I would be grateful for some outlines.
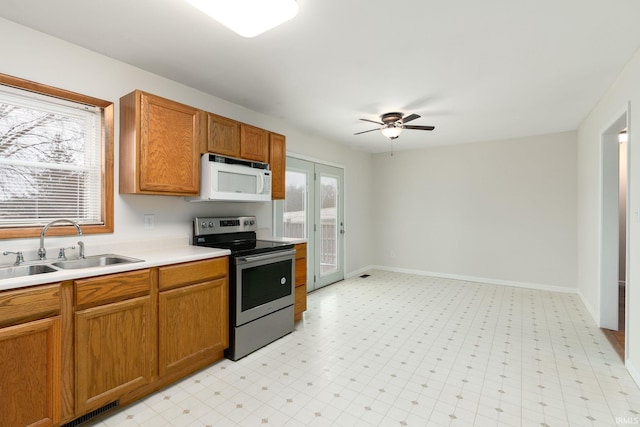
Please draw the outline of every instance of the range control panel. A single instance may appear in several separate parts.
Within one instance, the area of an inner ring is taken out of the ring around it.
[[[257,230],[257,222],[255,216],[247,216],[245,217],[198,217],[194,218],[194,235],[216,234],[255,231]]]

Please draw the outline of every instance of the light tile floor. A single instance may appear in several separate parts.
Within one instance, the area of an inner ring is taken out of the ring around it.
[[[351,278],[308,295],[308,309],[295,332],[236,362],[222,361],[94,424],[100,426],[349,426],[607,426],[640,424],[640,392],[620,359],[576,295],[371,270],[369,278]]]

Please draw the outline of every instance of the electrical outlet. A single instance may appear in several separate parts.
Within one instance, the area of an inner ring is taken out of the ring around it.
[[[154,227],[155,218],[154,214],[145,214],[144,217],[144,229],[153,229]]]

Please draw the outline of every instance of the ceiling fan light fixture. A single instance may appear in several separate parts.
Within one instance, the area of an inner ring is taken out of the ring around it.
[[[298,3],[294,0],[184,0],[220,23],[243,37],[250,38],[263,33],[295,17],[298,12]]]
[[[380,129],[382,134],[390,139],[396,139],[400,135],[402,131],[402,127],[392,126],[391,126]]]

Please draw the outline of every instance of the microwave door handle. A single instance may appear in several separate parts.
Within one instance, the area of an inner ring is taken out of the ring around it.
[[[262,174],[257,174],[258,179],[258,183],[257,194],[262,194],[264,189],[264,175]]]

